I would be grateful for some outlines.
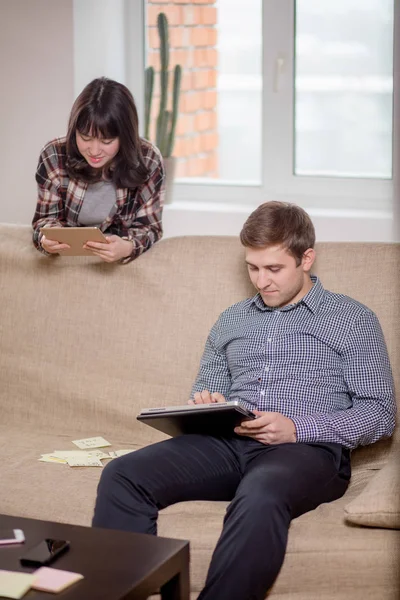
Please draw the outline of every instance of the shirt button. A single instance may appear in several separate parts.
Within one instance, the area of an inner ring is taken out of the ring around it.
[[[269,343],[273,342],[272,341],[272,338],[268,338],[267,341]]]
[[[263,396],[265,395],[265,391],[263,389],[261,392],[260,390],[260,395]]]
[[[270,367],[269,366],[265,366],[265,370],[267,373],[270,369]]]

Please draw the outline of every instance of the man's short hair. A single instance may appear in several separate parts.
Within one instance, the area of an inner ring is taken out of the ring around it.
[[[240,240],[243,246],[251,248],[264,248],[275,245],[279,245],[285,248],[296,260],[299,265],[304,253],[308,248],[313,248],[315,244],[315,232],[313,224],[308,214],[301,208],[294,204],[274,201],[270,201],[259,206],[247,219],[240,234]]]

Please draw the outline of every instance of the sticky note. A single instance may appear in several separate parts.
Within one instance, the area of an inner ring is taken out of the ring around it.
[[[2,570],[0,570],[0,597],[15,599],[19,599],[23,597],[31,587],[35,580],[35,576],[31,574]]]
[[[60,592],[79,580],[83,579],[83,575],[77,573],[46,567],[42,567],[33,573],[35,580],[32,586],[33,589],[41,591],[56,593]]]
[[[66,460],[64,460],[51,454],[43,454],[39,460],[39,461],[43,462],[56,463],[62,464],[66,464]]]
[[[87,456],[89,457],[72,457],[67,459],[67,462],[70,467],[103,467],[103,465],[99,459],[95,457],[91,457]]]
[[[94,448],[99,448],[108,446],[112,445],[102,437],[92,437],[94,438],[89,438],[72,441],[72,443],[79,447],[82,450]]]
[[[110,451],[109,453],[109,457],[114,458],[119,457],[124,455],[135,451],[135,449],[121,449],[123,450]]]
[[[94,450],[88,451],[81,450],[67,451],[54,451],[52,455],[61,459],[66,460],[70,458],[82,458],[82,457],[86,459],[87,457],[96,458],[100,459],[109,457],[108,454],[100,450]]]

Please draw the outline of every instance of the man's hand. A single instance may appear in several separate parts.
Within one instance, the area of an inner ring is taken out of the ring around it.
[[[195,392],[193,399],[189,400],[187,404],[200,404],[217,403],[226,402],[225,397],[221,394],[217,392],[211,394],[208,390],[204,390],[201,392]]]
[[[277,412],[265,412],[254,410],[253,412],[258,415],[257,419],[242,422],[240,426],[234,429],[236,434],[253,438],[266,445],[272,444],[296,443],[296,430],[293,421],[289,418]]]
[[[40,242],[40,244],[45,251],[51,254],[56,254],[63,250],[69,249],[71,247],[67,244],[58,242],[59,241],[50,240],[45,237],[45,235],[42,235]]]
[[[116,235],[107,236],[107,243],[103,243],[91,241],[86,242],[83,247],[84,249],[89,250],[95,255],[99,257],[106,262],[115,262],[131,255],[133,248],[133,243],[128,240],[124,240]]]

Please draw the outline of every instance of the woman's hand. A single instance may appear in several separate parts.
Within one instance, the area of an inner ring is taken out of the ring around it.
[[[47,252],[51,254],[56,254],[63,250],[71,249],[69,248],[71,247],[67,244],[52,240],[49,240],[43,235],[40,241],[40,244],[43,249]]]
[[[132,253],[133,247],[133,242],[123,239],[116,235],[107,236],[107,243],[89,241],[84,244],[83,248],[90,251],[97,256],[106,262],[115,262],[127,257]]]

